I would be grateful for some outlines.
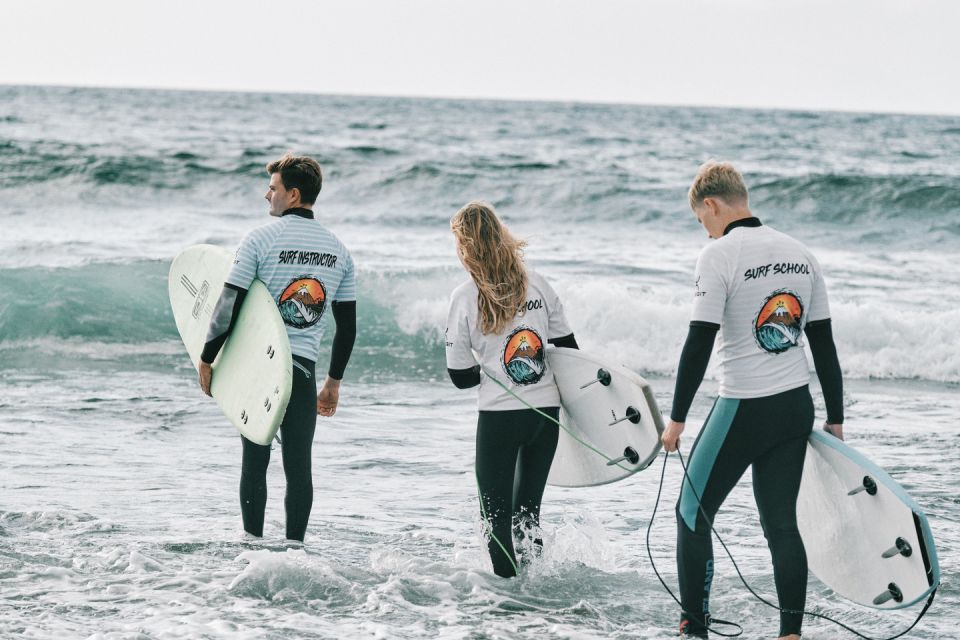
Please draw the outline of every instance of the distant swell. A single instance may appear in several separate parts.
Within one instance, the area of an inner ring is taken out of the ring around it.
[[[813,174],[801,176],[773,179],[756,183],[751,189],[751,200],[756,205],[772,209],[784,208],[809,214],[822,221],[840,223],[902,219],[913,219],[929,221],[929,216],[938,215],[940,223],[960,223],[960,178],[933,175],[883,176],[848,174]]]
[[[205,180],[222,182],[224,176],[265,176],[265,162],[251,161],[245,154],[227,161],[204,157],[188,151],[180,151],[162,155],[108,154],[96,146],[39,141],[27,146],[8,141],[0,143],[0,188],[10,188],[32,183],[37,184],[69,178],[79,178],[81,182],[96,187],[125,186],[147,187],[153,189],[184,189],[202,186]]]

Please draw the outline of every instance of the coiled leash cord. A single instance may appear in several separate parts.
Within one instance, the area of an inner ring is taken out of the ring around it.
[[[935,587],[924,606],[913,623],[902,632],[884,639],[872,638],[827,615],[814,612],[783,609],[758,594],[745,579],[732,554],[714,527],[713,523],[707,515],[701,503],[700,498],[688,474],[687,467],[682,455],[678,450],[677,455],[683,470],[684,482],[688,483],[697,502],[699,510],[710,527],[711,531],[719,542],[732,563],[741,582],[753,597],[768,606],[782,613],[800,614],[828,621],[865,640],[894,640],[906,634],[916,626],[931,606],[939,586]],[[679,600],[669,588],[657,570],[650,547],[650,534],[660,502],[669,452],[665,452],[663,465],[655,504],[646,532],[646,542],[648,557],[655,574],[669,595],[682,607]],[[707,626],[708,630],[724,637],[735,637],[741,635],[743,629],[734,623],[713,619],[711,623],[737,626],[741,630],[734,634],[726,634]],[[697,616],[688,612],[683,612],[689,615]]]

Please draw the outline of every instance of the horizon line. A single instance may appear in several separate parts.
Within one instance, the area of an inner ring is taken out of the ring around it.
[[[120,90],[198,93],[304,95],[351,98],[394,98],[416,100],[441,100],[475,102],[531,103],[610,106],[703,109],[753,111],[772,111],[861,115],[895,115],[929,117],[960,117],[960,112],[946,112],[873,109],[869,110],[833,107],[795,107],[780,105],[712,104],[673,102],[634,102],[621,100],[514,97],[492,96],[465,96],[430,94],[401,94],[334,92],[321,92],[313,90],[272,90],[241,88],[211,88],[108,84],[18,83],[0,82],[0,87],[105,90]]]

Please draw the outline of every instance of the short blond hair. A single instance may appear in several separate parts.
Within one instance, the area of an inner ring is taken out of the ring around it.
[[[747,203],[748,197],[748,192],[741,173],[730,163],[711,160],[701,165],[688,193],[689,201],[691,208],[698,206],[708,197],[713,197],[722,199],[729,204],[741,202]]]

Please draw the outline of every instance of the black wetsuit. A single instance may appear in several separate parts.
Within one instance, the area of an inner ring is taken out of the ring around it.
[[[312,506],[313,496],[311,454],[317,414],[316,395],[315,364],[308,359],[294,356],[294,360],[301,366],[294,366],[291,398],[279,430],[282,441],[283,467],[286,479],[286,493],[284,503],[286,515],[286,539],[303,541]],[[243,448],[242,467],[240,485],[240,498],[244,530],[256,536],[262,536],[267,492],[266,474],[271,454],[271,446],[260,446],[241,436]]]
[[[531,409],[500,411],[480,411],[476,437],[476,472],[482,511],[489,525],[488,549],[497,575],[507,577],[516,575],[515,566],[530,560],[522,556],[519,563],[513,543],[514,534],[527,539],[538,554],[542,543],[539,533],[540,507],[547,479],[558,441],[559,429],[557,425]],[[555,420],[559,419],[559,407],[546,407],[539,409]]]

